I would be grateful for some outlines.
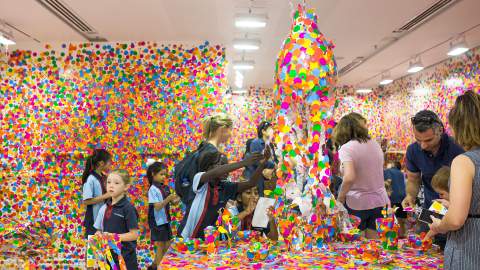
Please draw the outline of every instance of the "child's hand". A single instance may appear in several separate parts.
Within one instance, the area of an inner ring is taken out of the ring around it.
[[[181,199],[177,196],[179,195],[174,194],[170,194],[167,198],[170,202],[178,202],[178,200]]]
[[[449,208],[449,201],[444,199],[437,199],[433,201],[436,201],[442,204],[444,207]]]
[[[267,209],[267,215],[270,221],[274,220],[275,216],[274,218],[274,208],[275,207],[271,206]]]
[[[256,207],[257,203],[258,200],[256,199],[251,199],[246,209],[245,210],[248,214],[252,214],[254,211]]]

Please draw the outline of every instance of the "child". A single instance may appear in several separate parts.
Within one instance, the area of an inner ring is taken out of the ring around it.
[[[87,157],[85,168],[82,176],[83,194],[83,204],[87,206],[84,221],[84,225],[86,229],[85,236],[94,235],[96,231],[94,227],[94,223],[97,217],[99,210],[104,203],[105,200],[112,196],[106,192],[103,172],[108,172],[111,165],[111,154],[107,151],[103,149],[96,149],[91,156]]]
[[[130,203],[125,194],[130,186],[130,178],[128,173],[124,170],[116,170],[109,174],[106,187],[108,192],[111,194],[111,199],[107,201],[106,205],[103,205],[99,212],[98,216],[95,222],[95,228],[100,231],[96,234],[107,233],[117,234],[121,243],[121,254],[125,261],[128,270],[137,270],[138,268],[136,249],[138,234],[138,214],[134,206]],[[112,252],[113,258],[116,264],[118,265],[118,255]]]
[[[253,215],[255,209],[259,198],[258,188],[255,186],[251,188],[244,191],[237,196],[237,203],[238,207],[232,207],[228,209],[233,215],[237,215],[241,222],[239,229],[242,230],[254,230],[259,231],[263,233],[270,239],[276,241],[278,240],[278,231],[273,214],[273,207],[269,208],[267,215],[268,215],[269,219],[269,223],[267,228],[260,228],[252,227],[252,223]]]
[[[440,199],[436,200],[441,203],[447,208],[449,207],[449,184],[450,172],[450,168],[446,166],[443,166],[436,172],[432,179],[431,185],[435,192],[439,194]]]
[[[153,263],[148,269],[157,269],[157,266],[161,261],[164,255],[167,251],[170,245],[170,241],[172,238],[172,233],[170,225],[169,203],[179,198],[175,194],[171,194],[168,186],[164,184],[167,177],[167,173],[166,166],[160,162],[155,162],[147,167],[147,177],[150,187],[148,194],[149,207],[148,214],[148,221],[151,233],[151,242],[155,243],[156,253]]]
[[[395,215],[398,220],[400,227],[400,237],[405,237],[406,233],[406,222],[407,214],[404,210],[401,203],[405,197],[406,193],[405,180],[404,175],[401,170],[401,164],[399,161],[395,161],[389,163],[386,170],[384,170],[384,175],[385,185],[392,207],[397,208]]]
[[[226,157],[218,151],[208,151],[201,153],[198,160],[199,172],[194,176],[192,187],[195,197],[193,201],[187,206],[187,210],[181,223],[179,230],[179,236],[186,238],[204,238],[204,229],[209,226],[214,226],[217,219],[219,210],[227,204],[228,200],[235,199],[237,194],[256,185],[260,178],[266,162],[270,157],[270,151],[268,147],[264,155],[257,153],[253,154],[242,161],[230,164],[227,164]],[[230,172],[252,164],[264,158],[248,182],[234,183],[225,180]]]

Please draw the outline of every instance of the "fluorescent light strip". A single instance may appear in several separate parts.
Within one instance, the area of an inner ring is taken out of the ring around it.
[[[457,56],[462,54],[468,51],[470,49],[466,47],[455,47],[451,49],[447,54],[447,55],[452,56]]]
[[[0,44],[7,45],[15,45],[16,43],[12,40],[8,38],[2,34],[0,32]]]
[[[393,82],[393,80],[391,79],[384,79],[378,84],[383,85],[387,85]]]
[[[246,14],[241,14],[236,16],[235,21],[235,26],[238,28],[262,28],[266,27],[267,22],[267,18],[266,15]]]

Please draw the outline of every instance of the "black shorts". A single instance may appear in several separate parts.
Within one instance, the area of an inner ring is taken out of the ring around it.
[[[150,226],[151,232],[151,242],[165,242],[170,240],[173,238],[170,224],[167,224],[169,223],[158,226]]]
[[[361,232],[367,229],[376,230],[376,220],[377,218],[381,218],[383,217],[382,213],[383,207],[373,208],[375,209],[361,210],[354,210],[350,208],[349,208],[347,204],[345,204],[345,206],[350,214],[351,214],[360,218],[361,220],[360,224],[359,224],[358,228]]]
[[[395,216],[398,218],[406,219],[407,217],[407,212],[405,212],[403,208],[401,203],[394,203],[393,202],[392,207],[398,207],[397,211],[395,212]]]

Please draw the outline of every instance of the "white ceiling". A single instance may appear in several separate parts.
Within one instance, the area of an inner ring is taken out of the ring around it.
[[[208,40],[212,43],[224,44],[227,49],[227,59],[230,61],[242,58],[240,53],[233,50],[232,39],[244,36],[245,32],[234,28],[234,13],[245,12],[250,4],[249,0],[87,0],[62,0],[74,11],[109,41],[141,41],[178,42],[193,44]],[[336,44],[335,55],[339,58],[337,62],[340,69],[357,57],[365,56],[371,52],[375,46],[391,36],[393,31],[434,4],[438,0],[410,0],[396,1],[374,0],[306,0],[307,5],[315,8],[319,17],[319,29]],[[405,75],[409,58],[450,38],[480,23],[480,0],[460,0],[449,8],[363,63],[355,69],[340,78],[340,84],[371,87],[377,85],[382,72],[391,68],[390,74],[394,79]],[[290,2],[294,4],[302,1],[272,0],[257,0],[253,2],[255,12],[267,12],[269,20],[266,28],[249,34],[249,37],[257,37],[261,39],[261,49],[253,53],[246,53],[245,58],[256,62],[255,70],[245,73],[245,85],[272,86],[275,60],[284,39],[289,32],[292,12]],[[0,18],[43,43],[68,42],[88,41],[34,0],[0,0]],[[445,60],[448,47],[448,42],[422,54],[422,61],[427,66]],[[30,38],[14,30],[14,38],[20,48],[40,46]],[[466,39],[471,47],[480,45],[480,26],[466,33]],[[233,69],[229,66],[229,82],[233,83]]]

